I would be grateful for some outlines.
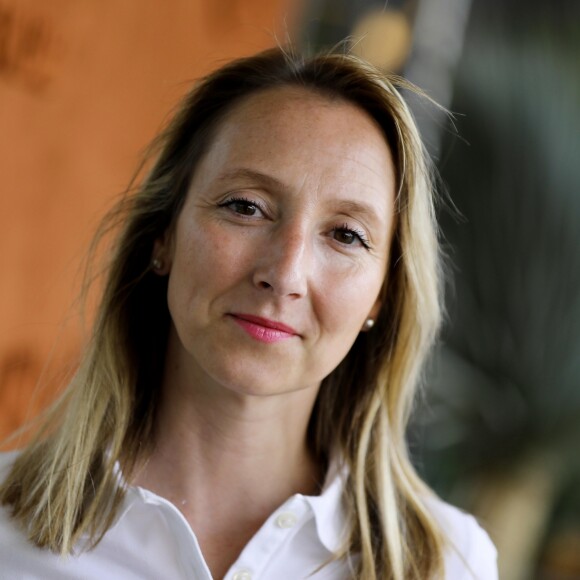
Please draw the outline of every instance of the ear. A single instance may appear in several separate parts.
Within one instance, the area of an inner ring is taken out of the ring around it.
[[[382,300],[379,298],[377,298],[369,314],[369,318],[371,318],[376,321],[380,313],[382,306]]]
[[[165,276],[169,274],[171,270],[173,250],[172,249],[172,245],[171,236],[166,232],[162,237],[155,240],[151,258],[151,268],[154,273],[160,276]]]

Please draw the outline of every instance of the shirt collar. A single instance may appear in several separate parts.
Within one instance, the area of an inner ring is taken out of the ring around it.
[[[321,495],[315,496],[304,496],[313,513],[319,538],[326,549],[335,554],[340,549],[347,537],[348,532],[347,517],[344,502],[344,490],[348,473],[347,468],[334,461],[329,468]]]
[[[348,474],[348,468],[334,459],[329,466],[321,494],[316,496],[302,496],[309,506],[314,516],[318,537],[325,548],[332,553],[336,553],[343,545],[349,532],[346,511],[344,503],[344,490]],[[157,496],[148,490],[135,486],[127,485],[118,461],[114,469],[118,484],[124,488],[127,494],[126,500],[118,511],[111,528],[115,527],[118,523],[132,507],[134,501],[138,499],[147,503],[156,503],[151,499]]]

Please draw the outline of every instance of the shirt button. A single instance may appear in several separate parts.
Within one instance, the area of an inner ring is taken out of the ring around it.
[[[297,522],[297,518],[295,514],[291,512],[283,512],[278,515],[275,521],[276,525],[280,528],[290,528],[294,526]]]
[[[232,578],[232,580],[252,580],[252,576],[249,570],[240,570],[234,574]]]

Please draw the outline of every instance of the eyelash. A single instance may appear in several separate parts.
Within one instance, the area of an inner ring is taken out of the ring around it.
[[[341,232],[350,234],[354,235],[366,250],[370,250],[370,245],[368,240],[364,232],[355,228],[350,227],[347,223],[344,223],[340,226],[336,226],[333,228],[333,232]],[[344,245],[349,245],[348,243]]]
[[[352,234],[361,244],[366,250],[370,250],[370,244],[364,232],[358,229],[350,227],[347,223],[342,223],[344,224],[334,226],[332,230],[333,234],[337,232]],[[247,209],[254,208],[264,213],[264,209],[260,205],[260,204],[245,197],[241,196],[235,196],[237,197],[232,197],[221,203],[217,206],[230,208],[234,211],[233,206],[236,204],[241,204]],[[234,212],[245,217],[251,217],[239,212]],[[349,246],[343,242],[338,242]]]
[[[251,217],[253,216],[248,216],[239,212],[236,212],[233,208],[234,205],[237,204],[243,205],[246,209],[255,208],[263,213],[264,211],[260,204],[245,197],[240,196],[238,197],[232,197],[223,202],[217,205],[220,207],[227,207],[232,209],[237,214],[246,217]]]

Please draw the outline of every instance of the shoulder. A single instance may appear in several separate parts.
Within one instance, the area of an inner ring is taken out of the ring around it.
[[[29,542],[24,531],[12,518],[10,507],[0,504],[0,580],[18,579],[29,580],[44,578],[51,580],[55,577],[47,565],[51,559],[56,558],[45,551],[39,549]],[[0,453],[0,484],[4,483],[13,464],[18,455],[18,451],[8,453]]]
[[[18,568],[13,568],[12,564],[20,558],[21,554],[27,552],[28,543],[23,533],[14,522],[11,517],[9,507],[0,504],[0,560],[2,563],[3,572],[16,572]],[[9,453],[0,453],[0,484],[4,483],[11,467],[18,454],[17,452],[11,452]],[[0,572],[0,578],[8,578],[8,576],[4,576]]]
[[[497,565],[497,551],[487,533],[479,524],[475,518],[459,509],[436,498],[432,498],[426,502],[429,510],[443,530],[448,541],[448,546],[445,553],[445,578],[451,580],[497,580],[498,576]]]

